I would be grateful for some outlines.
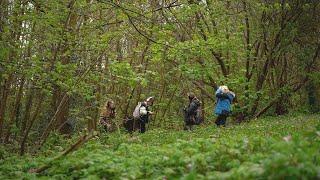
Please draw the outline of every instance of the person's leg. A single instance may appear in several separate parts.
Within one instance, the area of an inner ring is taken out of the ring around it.
[[[216,118],[215,124],[218,126],[220,126],[221,122],[221,115],[218,115],[217,120]]]
[[[140,133],[145,133],[145,124],[146,123],[142,122],[140,124]]]
[[[190,127],[191,121],[190,117],[189,117],[185,119],[185,125],[184,130],[190,130]]]
[[[146,131],[145,126],[146,122],[145,124],[146,120],[146,116],[142,116],[140,119],[140,133],[144,133]]]
[[[221,120],[221,125],[225,127],[226,125],[226,120],[228,116],[229,115],[222,115]]]

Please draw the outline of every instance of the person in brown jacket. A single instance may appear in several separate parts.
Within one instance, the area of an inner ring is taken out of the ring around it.
[[[105,104],[102,110],[100,117],[100,124],[106,132],[111,132],[115,130],[115,122],[113,121],[115,117],[116,114],[115,109],[115,104],[112,100],[108,100]]]

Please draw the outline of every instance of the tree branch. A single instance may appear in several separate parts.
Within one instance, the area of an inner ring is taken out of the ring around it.
[[[163,9],[169,9],[173,7],[181,6],[183,4],[174,4],[178,1],[176,0],[170,3],[168,4],[170,5],[160,7],[156,9],[153,11],[151,12],[155,12]]]
[[[54,161],[66,156],[67,155],[72,152],[76,150],[82,145],[92,138],[94,135],[94,133],[90,133],[89,135],[87,134],[81,137],[80,138],[77,142],[69,147],[69,148],[59,155],[55,157],[46,164],[38,168],[34,169],[30,169],[29,172],[32,173],[39,173],[44,171],[52,166],[52,164]]]

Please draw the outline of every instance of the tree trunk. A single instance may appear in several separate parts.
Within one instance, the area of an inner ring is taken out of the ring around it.
[[[29,92],[26,100],[25,108],[25,112],[21,127],[21,134],[23,135],[26,129],[27,123],[29,122],[30,118],[31,111],[33,102],[34,94],[34,89],[32,86],[29,88]]]
[[[42,103],[43,103],[44,95],[40,95],[40,97],[39,97],[35,112],[34,113],[29,124],[28,123],[26,119],[25,120],[26,125],[28,124],[28,127],[27,127],[25,131],[21,132],[23,133],[22,139],[20,145],[20,154],[21,156],[24,155],[25,151],[25,145],[27,141],[29,133],[34,123],[38,116],[41,109]]]
[[[2,136],[4,128],[3,129],[4,125],[4,120],[6,112],[7,102],[8,96],[10,91],[10,87],[12,78],[12,75],[10,75],[8,79],[4,81],[4,86],[3,84],[2,90],[0,105],[0,139],[1,137],[0,141],[2,138]]]
[[[9,123],[6,136],[5,137],[5,142],[6,144],[9,140],[11,133],[11,129],[16,119],[14,118],[18,116],[15,114],[17,114],[21,103],[21,99],[23,94],[23,88],[25,81],[25,80],[23,77],[20,81],[18,92],[17,92],[14,105],[13,110],[11,111]]]

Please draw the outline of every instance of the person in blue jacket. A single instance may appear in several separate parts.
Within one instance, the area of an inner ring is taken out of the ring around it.
[[[227,86],[220,86],[216,92],[215,94],[217,98],[217,102],[215,110],[215,114],[218,116],[215,122],[216,125],[219,126],[225,126],[227,117],[228,117],[231,111],[231,105],[235,97],[235,93],[229,90]]]

